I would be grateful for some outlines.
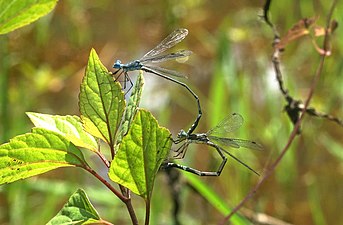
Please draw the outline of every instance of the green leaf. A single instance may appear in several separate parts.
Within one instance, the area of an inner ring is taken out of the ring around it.
[[[89,200],[87,195],[82,189],[78,189],[69,199],[67,203],[63,207],[56,216],[47,223],[47,225],[74,224],[98,224],[102,221],[98,213],[93,206]]]
[[[92,49],[89,59],[85,76],[84,77],[81,86],[79,101],[82,122],[87,132],[103,140],[113,147],[115,143],[115,136],[120,125],[125,108],[124,94],[121,86],[118,82],[114,82],[107,69],[101,63],[94,49]]]
[[[153,187],[154,180],[162,162],[168,155],[171,145],[170,132],[165,128],[158,126],[156,119],[152,116],[150,112],[140,109],[137,113],[127,135],[123,139],[120,145],[118,152],[111,164],[109,176],[112,180],[126,187],[138,195],[148,200],[150,199]]]
[[[135,115],[136,115],[139,105],[142,93],[143,88],[142,88],[144,84],[143,73],[140,71],[139,75],[134,86],[124,114],[124,120],[121,127],[120,133],[118,138],[118,142],[120,142],[122,138],[128,131],[133,120]]]
[[[44,173],[51,170],[62,167],[76,167],[74,166],[84,167],[86,163],[80,150],[76,148],[73,144],[61,135],[55,132],[40,128],[34,128],[32,132],[22,135],[17,136],[9,141],[11,142],[0,145],[0,184],[7,183]]]
[[[29,24],[33,22],[43,16],[49,13],[55,6],[57,2],[56,0],[22,0],[18,1],[8,0],[0,0],[0,34],[8,33],[14,30]]]
[[[227,216],[231,211],[232,210],[227,204],[224,200],[223,197],[218,195],[211,187],[207,185],[196,176],[192,174],[186,173],[184,173],[184,175],[190,185],[205,199],[224,216]],[[250,224],[250,222],[246,219],[238,214],[234,214],[231,219],[230,222],[237,225],[244,224]]]
[[[93,151],[98,151],[98,146],[95,138],[88,133],[84,131],[80,118],[77,116],[63,116],[43,114],[39,113],[28,112],[26,113],[30,119],[36,127],[44,128],[48,130],[54,131],[60,134],[77,146],[89,149]]]

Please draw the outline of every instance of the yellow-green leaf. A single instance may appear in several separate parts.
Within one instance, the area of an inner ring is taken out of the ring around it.
[[[84,158],[80,150],[76,148],[73,144],[61,135],[55,132],[40,128],[34,128],[32,132],[22,135],[17,136],[9,141],[11,142],[0,145],[0,184],[7,183],[44,173],[51,170],[62,167],[73,167],[77,166],[82,167],[86,165]]]
[[[56,216],[47,223],[47,225],[68,224],[101,224],[101,219],[98,213],[93,206],[89,200],[87,195],[82,189],[78,189],[69,199],[67,203],[63,207]]]
[[[123,139],[120,145],[118,152],[111,165],[109,175],[112,180],[126,187],[137,194],[148,200],[150,199],[153,187],[154,180],[162,162],[164,161],[168,154],[171,146],[171,134],[167,129],[159,126],[155,118],[151,114],[150,112],[143,110],[139,110],[135,117],[128,133]]]
[[[115,144],[115,138],[120,125],[125,108],[124,94],[121,85],[113,80],[108,71],[100,61],[94,49],[92,49],[89,59],[85,75],[82,82],[79,99],[80,108],[82,121],[87,132],[103,140],[113,147]]]
[[[35,21],[41,17],[49,13],[55,6],[58,0],[15,0],[17,1],[11,0],[0,0],[0,34],[8,33],[14,30],[29,24]]]
[[[36,127],[39,127],[54,131],[62,135],[74,144],[74,145],[92,150],[93,151],[98,151],[98,146],[95,138],[88,133],[84,131],[80,118],[77,116],[71,116],[69,115],[65,116],[53,115],[38,113],[29,112],[25,114],[27,114]]]

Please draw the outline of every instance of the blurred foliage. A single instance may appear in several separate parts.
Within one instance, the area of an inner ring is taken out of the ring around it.
[[[59,1],[54,11],[37,22],[7,35],[0,36],[0,98],[0,135],[1,143],[18,134],[26,133],[32,126],[24,113],[30,111],[53,114],[70,115],[78,114],[78,93],[90,50],[94,46],[102,60],[109,69],[118,57],[124,62],[140,57],[177,27],[186,27],[190,34],[178,47],[190,49],[195,53],[185,66],[174,63],[171,67],[188,73],[189,79],[185,81],[199,96],[203,107],[204,115],[196,132],[203,132],[212,127],[226,115],[238,111],[246,120],[236,137],[254,139],[264,145],[265,151],[257,154],[244,149],[234,153],[255,169],[262,172],[268,163],[274,160],[285,144],[293,126],[283,111],[284,104],[270,63],[272,32],[258,17],[263,5],[263,1],[208,1],[202,0],[170,1],[74,1]],[[340,212],[343,207],[343,149],[342,128],[327,120],[306,116],[300,134],[274,174],[259,190],[254,197],[245,207],[294,224],[339,224],[343,222],[343,216]],[[33,224],[44,224],[56,214],[72,193],[78,188],[84,188],[101,217],[116,224],[129,224],[129,218],[125,208],[106,188],[87,174],[75,169],[61,169],[43,175],[0,187],[0,224]],[[153,112],[161,125],[170,129],[175,135],[179,130],[189,126],[194,119],[196,107],[193,97],[176,85],[147,73],[141,106]],[[311,104],[316,109],[342,118],[343,92],[342,86],[343,80],[342,54],[343,50],[342,31],[339,26],[332,38],[333,54],[325,61],[324,72]],[[294,97],[304,100],[320,57],[313,47],[309,38],[304,37],[290,44],[281,57],[286,86]],[[260,179],[230,159],[221,176],[201,179],[231,207],[235,206]],[[271,9],[271,18],[282,36],[301,18],[319,16],[318,23],[323,25],[331,2],[320,0],[291,2],[283,0],[273,2]],[[204,198],[187,185],[187,178],[180,175],[180,223],[185,224],[215,224],[224,216]],[[163,172],[156,181],[152,202],[151,224],[173,224],[171,188]],[[182,163],[201,169],[216,168],[220,161],[211,151],[193,144]],[[144,218],[144,202],[137,198],[133,198],[138,218]],[[338,4],[333,17],[341,24],[343,4]]]
[[[0,34],[6,34],[14,30],[29,24],[35,21],[45,15],[49,13],[53,9],[57,2],[56,0],[34,1],[26,0],[16,1],[8,2],[2,0],[0,3],[1,18],[0,21]]]

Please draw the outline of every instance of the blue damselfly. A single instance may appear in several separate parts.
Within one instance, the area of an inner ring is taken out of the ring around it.
[[[191,134],[197,126],[201,117],[202,113],[199,99],[197,95],[184,83],[171,77],[187,77],[182,74],[176,71],[171,70],[160,67],[152,66],[148,64],[158,63],[174,59],[181,59],[189,56],[193,53],[188,50],[183,50],[173,53],[159,55],[168,49],[174,46],[178,43],[182,41],[188,34],[188,30],[182,28],[176,30],[169,35],[159,44],[154,48],[147,53],[141,58],[137,60],[124,64],[119,60],[114,63],[113,68],[118,69],[112,75],[118,75],[116,79],[122,74],[124,74],[125,78],[124,82],[129,81],[132,87],[132,82],[129,76],[128,77],[128,72],[133,71],[140,70],[157,75],[182,86],[188,90],[193,96],[196,100],[198,109],[198,113],[197,117],[192,125],[187,132],[187,134]]]

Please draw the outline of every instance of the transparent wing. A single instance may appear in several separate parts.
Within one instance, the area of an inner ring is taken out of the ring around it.
[[[157,55],[174,46],[178,43],[182,41],[188,34],[188,30],[183,28],[181,28],[174,31],[170,34],[160,43],[154,48],[144,55],[140,60],[141,61],[142,61],[146,58],[150,58]]]
[[[212,136],[207,137],[212,141],[223,147],[227,146],[228,147],[239,148],[241,147],[250,149],[255,150],[262,150],[263,148],[262,146],[254,141],[240,139],[234,138],[224,138]]]
[[[243,117],[239,114],[237,113],[233,113],[225,118],[216,126],[207,132],[208,137],[209,136],[212,134],[217,134],[221,135],[232,132],[236,130],[241,127],[244,121]]]
[[[151,63],[157,63],[166,61],[174,59],[184,58],[190,56],[192,53],[192,51],[186,50],[182,50],[175,53],[172,53],[163,55],[153,56],[145,57],[145,58],[140,60],[140,61],[142,64]]]
[[[214,136],[208,136],[208,137],[212,142],[216,143],[221,146],[231,147],[236,148],[240,148],[240,146],[233,140],[235,139],[227,138],[222,138]]]
[[[155,73],[159,73],[164,75],[178,77],[183,78],[187,78],[187,76],[179,72],[175,71],[160,67],[150,66],[151,65],[147,66],[143,66],[142,69],[144,72],[144,68],[147,68],[146,72]]]

